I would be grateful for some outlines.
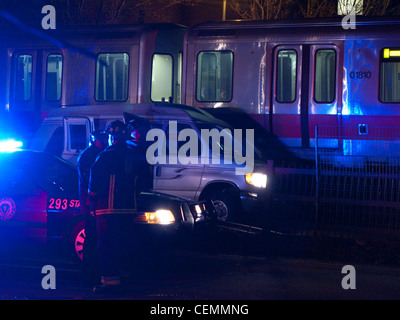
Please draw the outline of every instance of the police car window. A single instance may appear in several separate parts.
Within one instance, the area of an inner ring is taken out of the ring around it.
[[[62,127],[58,127],[53,133],[45,149],[45,152],[48,152],[58,156],[61,156],[63,151],[64,133],[64,128]]]
[[[10,195],[29,195],[34,193],[37,189],[37,188],[30,176],[30,170],[23,164],[25,163],[24,158],[17,155],[5,154],[0,156],[0,193],[6,193]]]
[[[46,156],[43,156],[35,162],[35,169],[32,173],[33,176],[38,185],[45,189],[47,191],[51,191],[72,194],[77,190],[78,186],[78,178],[77,171],[71,164],[67,163],[60,159]]]
[[[5,153],[2,154],[0,153],[0,191],[1,193],[10,191],[11,189],[13,180],[14,180],[18,173],[19,169],[17,164],[13,162],[10,158],[9,154]]]

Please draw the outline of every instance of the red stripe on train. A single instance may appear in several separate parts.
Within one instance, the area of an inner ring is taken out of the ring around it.
[[[309,114],[308,119],[309,138],[315,139],[315,127],[317,124],[320,128],[320,133],[329,133],[336,136],[353,136],[354,138],[369,139],[376,137],[382,139],[400,139],[400,116],[361,115],[357,116],[352,115],[348,116],[332,115],[319,115]],[[301,138],[301,117],[297,114],[274,114],[272,118],[272,130],[274,134],[281,138]],[[269,115],[251,114],[250,116],[267,129],[270,130],[269,123]],[[359,128],[360,125],[364,127],[360,133]]]

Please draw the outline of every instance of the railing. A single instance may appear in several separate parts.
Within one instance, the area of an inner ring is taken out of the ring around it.
[[[389,236],[400,237],[400,157],[395,156],[400,145],[400,128],[377,128],[321,126],[315,128],[315,162],[304,169],[304,164],[279,164],[275,169],[275,194],[274,199],[275,219],[277,230],[304,234],[319,233],[349,237],[358,236],[388,237]]]

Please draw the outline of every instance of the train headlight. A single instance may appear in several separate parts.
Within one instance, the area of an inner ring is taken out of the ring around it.
[[[267,176],[266,174],[258,173],[248,173],[245,175],[245,179],[247,183],[256,187],[261,188],[266,188],[267,182]]]
[[[150,224],[164,224],[162,225],[170,224],[175,222],[175,219],[173,213],[169,210],[163,209],[161,209],[154,212],[145,212],[146,222]]]

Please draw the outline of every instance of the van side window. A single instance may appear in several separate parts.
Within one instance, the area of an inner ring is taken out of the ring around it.
[[[201,142],[198,136],[197,137],[197,141],[191,141],[189,137],[188,138],[187,136],[185,141],[180,141],[178,140],[179,134],[182,130],[186,129],[190,129],[194,131],[193,127],[189,124],[179,123],[177,123],[176,130],[176,132],[174,132],[171,127],[171,133],[170,130],[170,126],[168,123],[165,129],[166,136],[166,140],[167,154],[170,155],[178,155],[179,151],[183,145],[184,145],[190,141],[192,143],[197,143],[197,150],[186,150],[186,156],[190,156],[191,151],[193,156],[197,151],[197,156],[201,156]],[[171,140],[176,141],[176,150],[170,148],[170,142]]]
[[[129,55],[126,53],[103,53],[98,55],[96,67],[96,76],[95,99],[98,101],[126,101],[128,97],[129,60]]]
[[[52,54],[47,57],[46,80],[46,101],[58,101],[61,99],[62,79],[63,57],[59,54]]]
[[[197,60],[197,87],[196,98],[198,101],[211,102],[218,102],[216,101],[224,102],[232,100],[232,87],[233,55],[232,51],[208,51],[206,52],[199,52]]]
[[[296,82],[297,60],[297,54],[295,50],[279,50],[277,58],[276,83],[276,100],[281,103],[293,103],[296,99]]]
[[[335,50],[331,49],[320,49],[316,51],[315,60],[315,66],[314,89],[314,100],[319,103],[330,103],[335,100],[336,66],[336,54]]]
[[[168,54],[154,54],[152,64],[151,92],[151,101],[162,101],[163,97],[168,103],[170,97],[173,97],[173,57]]]
[[[33,64],[31,55],[18,55],[16,62],[16,75],[15,92],[15,96],[16,100],[23,101],[27,101],[31,99],[32,83],[32,66]]]
[[[380,77],[380,101],[388,103],[400,103],[400,49],[393,49],[385,48],[382,52],[381,60]]]
[[[70,142],[70,150],[82,150],[86,148],[87,146],[86,129],[86,125],[84,124],[70,124],[69,126]]]

